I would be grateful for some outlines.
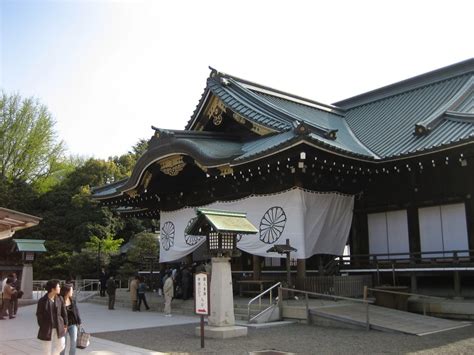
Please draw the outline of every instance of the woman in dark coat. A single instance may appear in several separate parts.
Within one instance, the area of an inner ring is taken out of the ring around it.
[[[43,341],[43,353],[57,355],[65,348],[65,335],[67,328],[67,314],[62,300],[59,295],[60,291],[60,287],[59,280],[51,280],[47,282],[45,289],[48,292],[38,301],[36,314],[38,325],[39,325],[38,338]]]
[[[81,324],[81,320],[77,305],[75,300],[73,297],[73,284],[65,284],[61,289],[60,294],[63,300],[66,309],[68,321],[68,326],[67,330],[66,339],[67,340],[69,334],[70,346],[69,355],[76,355],[76,349],[78,330]],[[65,355],[66,351],[66,346],[61,353],[61,355]]]

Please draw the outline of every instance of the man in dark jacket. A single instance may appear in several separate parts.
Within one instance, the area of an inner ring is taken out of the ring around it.
[[[59,280],[51,280],[47,282],[45,289],[48,292],[38,301],[36,314],[39,327],[38,338],[43,341],[43,354],[59,354],[65,347],[65,335],[68,323],[66,310],[63,301],[59,296],[60,290],[60,285]]]
[[[107,275],[104,268],[102,268],[100,274],[99,272],[100,290],[100,297],[105,297],[106,287],[107,279]]]
[[[115,299],[116,291],[116,286],[115,281],[113,275],[110,275],[110,276],[107,282],[106,287],[107,293],[109,298],[108,303],[108,309],[110,310],[114,310]]]

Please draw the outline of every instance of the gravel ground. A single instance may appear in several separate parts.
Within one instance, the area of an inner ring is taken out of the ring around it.
[[[470,354],[474,354],[474,325],[458,329],[420,337],[395,333],[347,329],[342,328],[313,326],[302,324],[296,324],[260,329],[249,328],[247,337],[222,340],[206,339],[204,349],[200,349],[200,338],[194,335],[194,330],[198,323],[168,327],[160,327],[112,332],[96,333],[93,336],[147,349],[163,352],[176,353],[223,354],[247,354],[252,351],[273,350],[305,354]]]

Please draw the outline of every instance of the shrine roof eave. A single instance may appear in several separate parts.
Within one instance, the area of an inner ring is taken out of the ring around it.
[[[245,142],[228,141],[223,139],[211,139],[204,135],[197,139],[194,131],[188,138],[184,138],[184,132],[178,132],[183,136],[179,139],[165,137],[154,141],[136,164],[130,178],[102,187],[92,189],[93,193],[92,199],[101,200],[119,197],[124,193],[135,188],[139,183],[145,171],[153,164],[167,157],[175,155],[183,155],[188,156],[198,162],[200,166],[207,168],[217,168],[223,166],[233,167],[248,163],[277,154],[301,144],[311,145],[338,155],[355,158],[362,160],[374,160],[372,156],[357,154],[343,148],[337,149],[333,145],[326,144],[311,136],[311,134],[303,136],[295,134],[292,130],[284,133],[262,137],[251,141]]]
[[[150,142],[150,147],[139,159],[136,164],[130,177],[126,179],[113,184],[95,188],[92,189],[92,198],[96,200],[107,199],[117,197],[130,190],[134,189],[139,183],[145,171],[153,164],[162,159],[175,155],[181,155],[188,156],[197,161],[202,167],[211,168],[221,166],[227,164],[242,153],[242,143],[233,140],[217,138],[223,135],[195,132],[189,132],[188,136],[185,131],[166,131],[168,135],[158,138],[153,138]],[[171,133],[177,133],[173,136]]]
[[[205,133],[197,140],[195,132],[188,138],[173,139],[163,138],[151,144],[151,148],[139,159],[130,178],[113,184],[93,189],[92,199],[105,200],[119,197],[125,193],[137,187],[145,171],[153,164],[167,157],[175,155],[183,155],[188,156],[198,162],[200,166],[207,168],[235,167],[271,157],[299,146],[312,147],[321,151],[340,157],[367,163],[384,163],[404,160],[453,149],[474,143],[474,138],[433,147],[429,149],[414,151],[407,154],[380,158],[372,155],[356,153],[345,146],[331,140],[323,141],[320,136],[309,133],[304,135],[296,135],[291,131],[274,135],[262,137],[255,140],[244,142],[229,141],[222,139],[210,139]],[[179,132],[184,136],[184,132]]]
[[[0,207],[0,239],[4,239],[10,237],[17,231],[28,228],[38,225],[42,218],[9,209]]]

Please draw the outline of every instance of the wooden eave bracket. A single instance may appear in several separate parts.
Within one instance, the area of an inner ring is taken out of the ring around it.
[[[336,140],[337,136],[337,129],[327,129],[316,127],[315,127],[304,122],[295,122],[295,126],[294,131],[297,135],[307,135],[311,133],[315,133],[327,139],[334,140]]]
[[[218,167],[219,171],[220,171],[220,175],[223,176],[228,175],[233,173],[233,169],[228,163],[227,165],[221,166]]]
[[[158,139],[165,138],[169,138],[174,137],[175,133],[169,130],[158,128],[152,125],[152,129],[155,130],[155,133],[153,137]]]

